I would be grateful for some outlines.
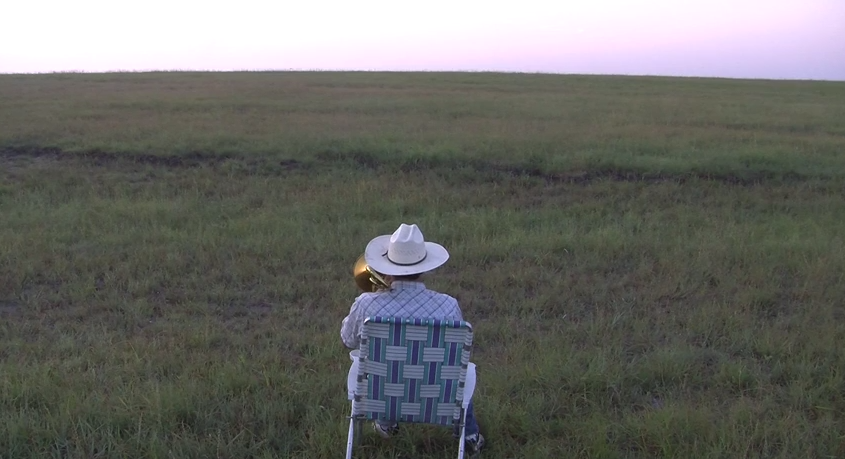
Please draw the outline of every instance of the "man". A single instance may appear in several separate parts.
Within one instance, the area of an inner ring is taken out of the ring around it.
[[[343,319],[340,335],[345,347],[356,350],[360,343],[360,335],[364,319],[370,316],[381,316],[411,318],[432,318],[454,320],[463,320],[461,310],[456,299],[448,295],[429,290],[420,279],[421,275],[442,265],[450,258],[447,250],[439,244],[425,241],[422,233],[416,224],[408,225],[403,223],[392,235],[378,236],[369,242],[364,253],[366,263],[374,270],[383,275],[390,286],[389,290],[361,294],[355,300],[347,317]],[[471,452],[478,452],[485,443],[473,414],[473,406],[470,400],[466,413],[466,447]],[[388,438],[399,429],[397,424],[392,425],[374,422],[374,430],[384,438]]]

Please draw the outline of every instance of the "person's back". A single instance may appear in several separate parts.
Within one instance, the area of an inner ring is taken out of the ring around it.
[[[357,348],[359,343],[358,339],[363,325],[363,320],[367,317],[376,316],[414,318],[424,319],[431,318],[453,320],[463,320],[462,313],[456,299],[446,294],[436,292],[427,288],[424,283],[415,276],[410,279],[390,276],[390,289],[377,292],[361,294],[354,302],[349,314],[343,323],[341,337],[347,348]]]
[[[363,293],[356,298],[348,315],[343,319],[340,336],[345,346],[356,350],[360,343],[360,334],[366,317],[377,316],[428,319],[463,320],[462,312],[456,299],[449,295],[428,289],[420,278],[421,274],[441,266],[449,257],[448,252],[440,245],[425,241],[417,226],[403,224],[391,235],[379,236],[370,242],[365,251],[365,258],[369,266],[384,276],[390,287],[386,290]],[[473,405],[471,400],[465,415],[467,446],[473,452],[479,451],[485,442],[473,414]],[[397,424],[387,425],[376,422],[373,427],[382,437],[389,438],[398,428]]]

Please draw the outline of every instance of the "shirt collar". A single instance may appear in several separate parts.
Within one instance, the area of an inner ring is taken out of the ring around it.
[[[426,287],[424,283],[419,281],[402,281],[396,280],[391,283],[391,289],[412,290],[424,290]]]

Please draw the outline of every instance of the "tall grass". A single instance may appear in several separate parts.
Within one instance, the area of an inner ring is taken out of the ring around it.
[[[4,108],[0,114],[0,145],[56,146],[68,151],[102,150],[116,152],[256,154],[307,161],[320,154],[378,160],[431,159],[458,162],[474,159],[537,166],[548,172],[606,166],[640,171],[769,172],[826,175],[836,168],[842,142],[845,90],[841,83],[812,83],[650,78],[564,77],[541,75],[343,73],[209,73],[0,76],[0,95]]]

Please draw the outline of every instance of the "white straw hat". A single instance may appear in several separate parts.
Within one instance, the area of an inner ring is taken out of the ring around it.
[[[436,243],[425,241],[422,233],[416,224],[407,225],[403,223],[392,235],[382,235],[371,240],[366,247],[364,255],[366,263],[374,270],[385,275],[411,275],[430,271],[444,264],[449,259],[449,253],[444,247]]]

